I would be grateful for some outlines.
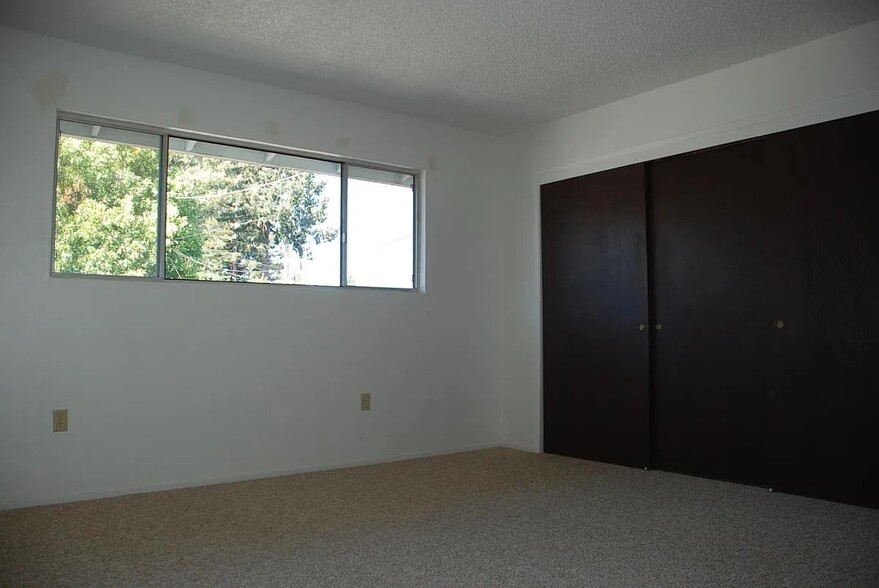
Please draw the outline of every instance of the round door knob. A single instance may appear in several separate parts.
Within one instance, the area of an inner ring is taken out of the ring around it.
[[[774,326],[778,329],[782,329],[784,326],[784,321],[779,319],[774,322]]]
[[[647,326],[643,323],[639,323],[638,328],[639,331],[644,331],[646,327]]]
[[[658,331],[662,330],[662,325],[659,323],[658,322],[655,326],[655,330]]]

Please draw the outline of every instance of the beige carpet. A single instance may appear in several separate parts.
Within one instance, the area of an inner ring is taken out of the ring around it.
[[[659,472],[649,472],[552,456],[497,449],[365,467],[20,510],[0,512],[0,585],[41,585],[201,585],[224,586],[265,585],[450,585],[580,586],[708,585],[879,586],[879,511],[785,495],[754,488]]]

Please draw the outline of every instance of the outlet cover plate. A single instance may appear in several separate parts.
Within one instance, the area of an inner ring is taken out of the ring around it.
[[[68,409],[53,409],[53,432],[68,432]]]

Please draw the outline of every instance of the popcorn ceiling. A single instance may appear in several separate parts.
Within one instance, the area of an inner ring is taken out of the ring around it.
[[[0,23],[110,49],[242,77],[483,131],[505,134],[776,51],[879,18],[879,3],[875,0],[775,0],[768,2],[705,0],[375,0],[302,0],[294,2],[270,0],[152,0],[148,2],[121,2],[114,0],[6,0],[0,3]]]

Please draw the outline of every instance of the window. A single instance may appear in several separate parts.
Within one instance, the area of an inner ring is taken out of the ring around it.
[[[361,286],[413,288],[414,218],[414,176],[407,174],[402,174],[349,166],[347,201],[347,276],[348,284]]]
[[[218,142],[214,140],[70,115],[59,120],[53,261],[53,275],[125,276],[174,280],[222,281],[406,289],[414,289],[417,234],[415,173],[308,157],[298,154]]]
[[[54,270],[59,273],[130,276],[157,276],[157,243],[161,136],[65,121],[61,121],[57,147],[58,151],[56,193],[54,255]]]
[[[340,286],[340,222],[341,164],[212,143],[171,137],[169,142],[168,191],[166,214],[165,278],[173,279],[259,282]]]

